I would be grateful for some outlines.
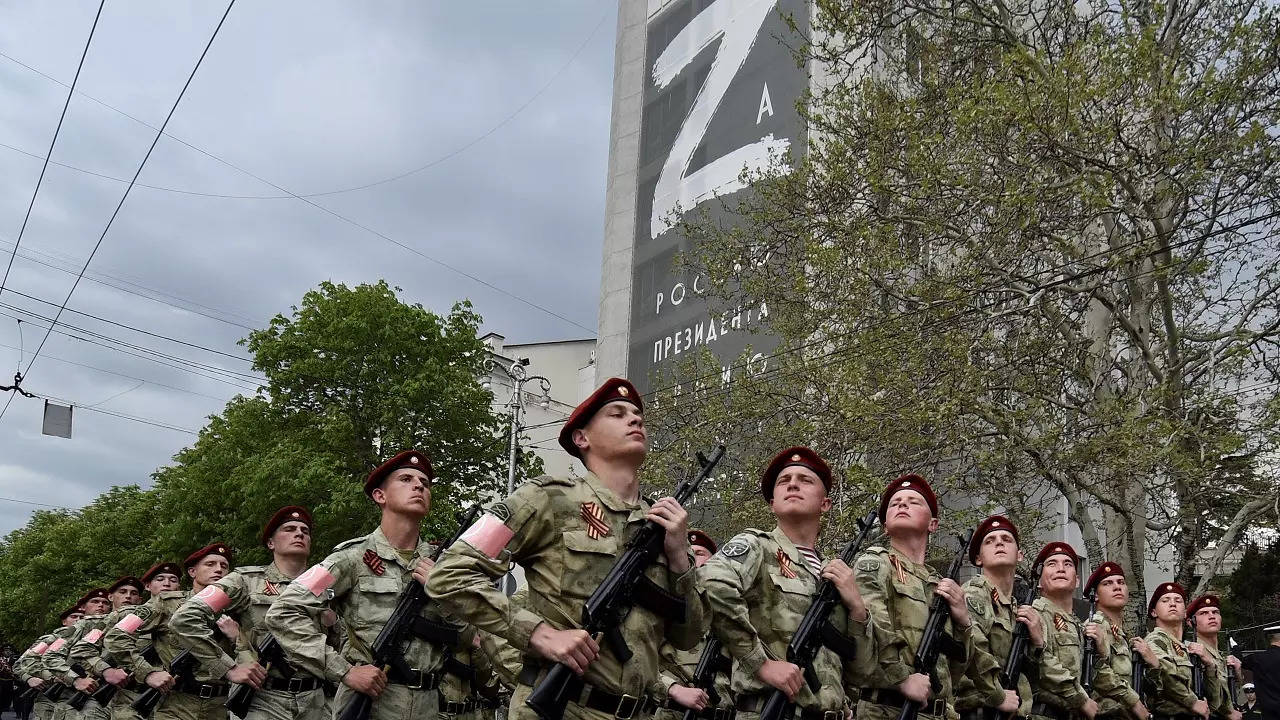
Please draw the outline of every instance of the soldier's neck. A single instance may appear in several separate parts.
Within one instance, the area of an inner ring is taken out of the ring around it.
[[[1051,593],[1047,592],[1042,593],[1045,598],[1060,609],[1066,612],[1071,612],[1073,607],[1072,598],[1072,591],[1069,589],[1064,592]]]
[[[820,528],[820,517],[808,518],[799,518],[778,516],[777,520],[778,526],[786,537],[795,545],[811,548],[815,548]]]
[[[602,484],[616,495],[624,502],[634,504],[639,501],[639,490],[638,467],[628,458],[617,460],[606,458],[589,457],[585,463],[588,469],[600,480]]]
[[[1218,645],[1218,633],[1201,632],[1197,631],[1197,641],[1203,645],[1216,649]]]
[[[1114,625],[1118,627],[1123,627],[1123,606],[1118,608],[1099,607],[1103,615]]]
[[[273,554],[273,562],[276,567],[282,574],[291,579],[298,577],[306,568],[306,557],[300,559],[295,556],[286,556],[278,554]]]
[[[916,564],[923,564],[926,558],[928,541],[928,533],[894,536],[890,536],[890,545],[893,550],[906,559]]]
[[[421,521],[422,517],[411,517],[391,512],[384,511],[380,523],[380,529],[391,545],[398,550],[405,550],[414,549],[418,546]]]
[[[1176,639],[1182,640],[1182,621],[1173,621],[1171,622],[1157,619],[1156,626],[1167,634]]]
[[[1001,596],[1007,598],[1012,597],[1014,585],[1015,566],[1011,565],[1006,567],[989,568],[984,568],[982,571],[983,576],[1001,593]]]
[[[197,594],[207,587],[207,585],[197,582],[193,581],[192,594]]]

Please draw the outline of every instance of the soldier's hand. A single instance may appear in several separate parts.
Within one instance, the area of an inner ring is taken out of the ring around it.
[[[109,668],[103,672],[103,679],[110,684],[118,687],[126,683],[129,678],[129,674],[124,670],[117,668]]]
[[[1209,707],[1206,700],[1202,699],[1198,699],[1192,706],[1192,713],[1207,718],[1209,715]]]
[[[372,665],[355,665],[346,673],[342,679],[343,684],[360,693],[376,698],[386,689],[387,683],[386,675],[379,667]]]
[[[435,562],[429,558],[420,558],[418,563],[413,570],[412,577],[419,583],[425,584],[431,570],[434,566]]]
[[[1085,624],[1084,631],[1085,635],[1092,640],[1099,657],[1104,659],[1109,657],[1110,644],[1102,641],[1102,630],[1100,625],[1091,622]]]
[[[583,674],[588,666],[599,656],[599,645],[585,630],[557,630],[545,623],[540,623],[535,629],[530,638],[530,647],[544,658],[567,666],[579,675]]]
[[[1140,720],[1148,720],[1152,714],[1150,712],[1140,700],[1131,709],[1134,715]]]
[[[1029,636],[1034,646],[1038,648],[1043,647],[1045,643],[1044,628],[1039,614],[1031,605],[1020,605],[1017,611],[1017,621],[1023,623],[1028,629]]]
[[[689,558],[688,523],[687,511],[672,497],[668,496],[657,501],[650,509],[646,517],[665,529],[664,550],[670,570],[678,574],[686,572],[690,566]]]
[[[226,615],[220,615],[216,621],[217,626],[224,636],[233,641],[238,639],[240,632],[240,628],[238,622]]]
[[[1229,655],[1225,659],[1226,664],[1234,669],[1238,676],[1242,671],[1242,663],[1240,659],[1233,655]]]
[[[958,628],[968,628],[971,623],[965,595],[963,591],[955,581],[949,578],[943,578],[935,590],[935,594],[944,598],[948,604],[953,622]]]
[[[858,589],[854,573],[850,567],[840,558],[836,558],[827,562],[821,572],[821,577],[830,580],[836,588],[851,618],[859,622],[866,621],[868,614],[865,605]]]
[[[1096,716],[1098,711],[1098,704],[1094,699],[1090,698],[1086,702],[1081,711],[1089,720],[1093,720]]]
[[[229,682],[251,686],[255,689],[259,689],[266,678],[266,674],[265,669],[256,662],[251,663],[235,665],[226,672],[226,677]]]
[[[1131,639],[1131,647],[1141,656],[1148,667],[1156,667],[1159,663],[1158,659],[1148,644],[1143,638],[1136,637]]]
[[[1243,716],[1240,710],[1231,709],[1227,716],[1228,720],[1242,720]]]
[[[757,673],[757,677],[763,682],[785,693],[790,700],[794,700],[804,683],[803,671],[796,665],[789,662],[777,660],[765,660]]]
[[[92,693],[96,691],[97,687],[97,683],[95,679],[90,677],[81,677],[75,679],[73,682],[73,686],[75,690],[85,693]]]
[[[30,677],[27,681],[27,685],[32,688],[40,688],[44,686],[45,682],[44,680],[38,677]]]
[[[1209,654],[1204,645],[1198,642],[1187,643],[1186,649],[1190,653],[1199,656],[1206,669],[1206,670],[1216,668],[1216,660]]]
[[[1015,713],[1019,708],[1021,703],[1016,691],[1006,689],[1004,691],[1004,699],[997,708],[1000,712],[1008,714]]]
[[[908,678],[898,685],[898,690],[903,696],[919,704],[923,704],[928,701],[931,690],[931,682],[929,676],[923,673],[912,673]]]
[[[682,706],[700,711],[704,710],[707,706],[709,702],[709,696],[705,691],[699,688],[689,687],[677,684],[673,684],[668,691],[670,698]]]
[[[148,674],[145,679],[145,683],[150,687],[165,692],[169,692],[175,686],[175,680],[171,674],[163,670],[155,671]]]
[[[321,624],[326,628],[330,628],[334,626],[338,619],[337,613],[331,609],[326,609],[321,614]]]

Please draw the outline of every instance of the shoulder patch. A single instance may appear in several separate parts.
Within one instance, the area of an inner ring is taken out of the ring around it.
[[[505,502],[500,501],[493,504],[487,511],[505,523],[510,519],[512,512]]]
[[[744,556],[750,549],[748,543],[738,538],[734,538],[720,549],[720,553],[729,558],[732,558]]]
[[[875,557],[864,557],[856,562],[856,571],[873,573],[878,571],[881,566],[881,561]]]
[[[973,596],[967,596],[967,604],[971,612],[977,615],[985,617],[986,612],[982,602],[977,598]]]

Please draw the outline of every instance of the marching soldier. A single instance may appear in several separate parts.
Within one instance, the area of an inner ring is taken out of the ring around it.
[[[82,676],[72,665],[69,659],[69,653],[74,644],[87,632],[87,626],[95,626],[103,620],[110,609],[110,591],[105,588],[94,588],[81,597],[78,604],[84,614],[82,618],[72,625],[64,643],[56,650],[50,649],[43,657],[43,667],[61,683],[71,686],[75,691],[90,692],[96,689],[96,682],[93,677],[88,675]],[[63,711],[63,716],[72,719],[81,717],[83,713],[68,706]],[[99,708],[86,704],[84,710],[94,712]]]
[[[426,584],[428,592],[451,613],[526,650],[526,663],[511,701],[512,717],[528,720],[536,714],[524,704],[529,693],[554,663],[563,663],[581,676],[586,688],[577,701],[568,703],[567,719],[641,715],[649,712],[649,691],[658,678],[661,642],[668,639],[677,649],[695,648],[707,627],[704,602],[697,588],[689,546],[686,510],[671,496],[652,502],[639,494],[638,469],[648,452],[642,400],[631,382],[613,377],[577,407],[560,430],[559,443],[569,454],[581,458],[589,473],[583,479],[542,476],[521,486],[505,500],[495,504],[448,550]],[[636,598],[637,604],[617,630],[633,655],[625,665],[612,651],[602,652],[595,639],[577,627],[584,602],[606,576],[626,542],[649,519],[665,529],[664,552],[646,572],[657,588]],[[528,607],[516,610],[493,582],[515,562],[525,568],[529,586]]]
[[[1091,696],[1098,702],[1098,717],[1110,720],[1147,720],[1151,714],[1131,683],[1135,652],[1149,668],[1158,664],[1158,659],[1143,638],[1129,638],[1125,631],[1123,621],[1123,612],[1130,597],[1123,569],[1118,563],[1107,561],[1098,566],[1087,579],[1084,588],[1084,595],[1097,592],[1097,612],[1085,624],[1085,635],[1097,646],[1098,658]]]
[[[43,666],[44,655],[51,650],[56,652],[65,644],[75,623],[84,615],[78,604],[63,611],[59,616],[60,626],[52,632],[40,637],[32,647],[20,657],[14,669],[20,679],[30,687],[40,689],[41,693],[35,700],[33,712],[37,720],[61,720],[67,708],[64,704],[55,703],[44,697],[43,693],[49,683],[56,682],[53,675]]]
[[[1208,718],[1211,710],[1207,701],[1196,696],[1192,688],[1193,672],[1191,654],[1199,655],[1205,663],[1205,688],[1207,697],[1217,692],[1217,675],[1212,659],[1199,643],[1183,643],[1181,637],[1186,618],[1185,607],[1185,590],[1178,584],[1171,581],[1158,585],[1149,601],[1148,610],[1149,616],[1155,619],[1155,627],[1145,639],[1159,661],[1151,667],[1159,676],[1158,688],[1149,696],[1151,700],[1150,709],[1157,720],[1167,720],[1192,716]]]
[[[801,720],[842,719],[850,702],[845,689],[846,679],[857,683],[874,669],[875,643],[871,636],[868,611],[851,569],[839,557],[824,563],[816,550],[822,517],[831,507],[830,491],[833,480],[829,466],[810,448],[792,447],[779,452],[766,467],[761,477],[761,492],[778,522],[770,532],[750,528],[732,538],[700,573],[712,612],[712,627],[733,660],[731,687],[739,717],[755,718],[774,689],[781,690],[799,707]],[[831,625],[855,639],[842,655],[826,647],[820,650],[812,666],[821,684],[817,691],[807,685],[802,668],[786,660],[786,650],[822,579],[830,579],[839,591],[844,610],[831,616]],[[704,710],[707,694],[700,692],[693,707]]]
[[[85,675],[74,682],[75,688],[83,692],[92,693],[98,689],[98,679],[103,677],[102,673],[108,666],[101,666],[96,663],[100,660],[100,641],[106,630],[111,626],[113,614],[122,608],[136,605],[140,602],[144,584],[138,578],[127,576],[119,579],[106,590],[109,604],[108,612],[96,617],[86,617],[77,624],[77,632],[69,647],[67,659],[70,666],[83,668]],[[89,700],[81,714],[85,720],[111,720],[112,708],[101,706],[97,701]],[[128,677],[123,671],[115,670],[118,681]]]
[[[321,679],[300,671],[286,674],[287,668],[272,666],[269,672],[259,664],[255,651],[268,635],[264,623],[267,609],[306,568],[311,546],[312,515],[301,506],[286,506],[275,512],[262,529],[259,539],[272,554],[272,562],[265,566],[243,566],[224,576],[198,596],[188,598],[174,613],[168,624],[178,643],[191,651],[211,678],[258,688],[244,720],[318,720],[323,715],[324,697]],[[219,616],[230,617],[238,623],[240,635],[234,657],[224,646],[215,627]]]
[[[1079,556],[1070,544],[1058,541],[1044,545],[1033,565],[1041,568],[1039,580],[1041,594],[1033,604],[1046,630],[1045,649],[1040,663],[1038,680],[1034,683],[1032,717],[1050,720],[1069,720],[1075,715],[1081,715],[1092,720],[1098,714],[1098,704],[1084,688],[1080,680],[1084,638],[1082,625],[1072,611],[1072,596],[1078,583]]]
[[[210,588],[228,572],[233,560],[232,550],[223,543],[213,543],[194,552],[185,559],[183,565],[192,582],[192,591],[174,590],[153,595],[145,604],[135,607],[104,636],[105,649],[115,657],[130,658],[135,679],[168,694],[155,709],[155,720],[227,720],[224,702],[230,686],[212,669],[198,664],[191,674],[174,677],[170,671],[173,660],[182,650],[175,635],[168,627],[169,618],[191,594],[208,599],[215,594]],[[233,652],[238,634],[233,620],[219,619],[225,649]],[[148,644],[154,651],[154,659],[148,659]]]
[[[890,483],[882,493],[878,516],[889,539],[889,547],[871,547],[856,562],[858,586],[876,626],[887,631],[889,640],[881,654],[879,672],[863,691],[857,709],[858,719],[889,720],[897,718],[907,699],[920,705],[919,715],[935,718],[951,717],[950,707],[953,702],[953,679],[962,676],[971,651],[970,618],[965,592],[952,579],[942,577],[925,563],[929,536],[939,529],[938,504],[932,487],[919,475],[905,475]],[[917,673],[913,665],[915,651],[922,638],[932,598],[940,595],[949,606],[948,636],[954,640],[934,671],[942,690],[934,695],[929,674]]]
[[[655,714],[655,720],[680,720],[686,709],[693,708],[709,720],[732,720],[735,712],[730,686],[731,672],[731,661],[722,654],[717,658],[717,665],[723,664],[715,673],[715,689],[720,699],[719,707],[710,707],[710,698],[708,692],[693,685],[695,669],[706,645],[705,641],[691,650],[678,650],[669,643],[664,643],[660,651],[662,658],[659,681],[655,688],[655,697],[666,698],[665,706]],[[689,532],[689,540],[696,568],[701,568],[719,549],[713,539],[703,531],[694,529]]]
[[[428,456],[416,450],[404,450],[369,473],[363,490],[381,510],[381,523],[372,533],[338,544],[333,553],[289,584],[266,612],[266,629],[278,639],[291,665],[311,675],[342,684],[334,701],[339,712],[359,692],[374,698],[372,719],[436,716],[438,712],[438,687],[446,648],[473,641],[471,635],[446,622],[432,603],[414,628],[415,639],[405,650],[405,661],[414,671],[405,677],[372,664],[371,647],[397,603],[399,595],[410,582],[426,582],[433,565],[429,557],[431,547],[420,534],[421,523],[429,512],[434,475]],[[333,609],[348,627],[349,640],[339,652],[326,639],[326,611]]]
[[[137,714],[129,705],[137,698],[140,687],[133,674],[132,658],[128,656],[115,656],[106,650],[105,634],[90,641],[87,635],[72,647],[71,658],[78,660],[91,672],[119,689],[112,700],[110,708],[112,720],[140,720]],[[140,579],[141,587],[153,597],[179,588],[180,567],[175,563],[162,562],[153,566]],[[128,593],[128,601],[121,597],[120,604],[104,619],[103,626],[107,632],[116,627],[130,615],[136,606],[142,604],[141,594]],[[125,578],[116,583],[125,585],[116,591],[122,594],[132,578]],[[154,658],[154,651],[149,649],[146,653]],[[113,605],[118,601],[113,596]]]
[[[1234,667],[1238,677],[1241,672],[1241,664],[1238,658],[1232,655],[1224,657],[1218,646],[1218,635],[1222,625],[1221,602],[1218,596],[1213,594],[1205,594],[1193,600],[1187,610],[1188,619],[1196,633],[1197,641],[1213,659],[1213,664],[1216,668],[1218,692],[1211,694],[1206,698],[1209,703],[1211,713],[1220,720],[1242,720],[1242,714],[1236,709],[1234,698],[1229,696],[1228,666]],[[1206,664],[1206,673],[1211,672]]]
[[[972,621],[971,630],[973,649],[967,673],[957,678],[956,709],[962,720],[982,720],[986,711],[995,710],[1004,718],[1014,714],[1026,718],[1030,713],[1032,695],[1026,672],[1019,674],[1016,691],[1003,689],[1000,676],[1010,652],[1019,621],[1027,626],[1031,643],[1027,650],[1023,668],[1028,669],[1039,663],[1044,648],[1044,632],[1037,612],[1029,605],[1018,606],[1014,593],[1015,569],[1023,557],[1018,545],[1019,538],[1016,526],[1006,517],[994,514],[980,523],[974,533],[969,550],[969,560],[982,571],[963,586]]]

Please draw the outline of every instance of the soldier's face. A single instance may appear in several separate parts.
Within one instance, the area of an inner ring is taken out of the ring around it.
[[[179,589],[179,579],[177,575],[172,573],[162,572],[154,576],[147,584],[147,589],[150,594],[154,595]]]
[[[75,624],[79,620],[83,618],[83,613],[78,611],[73,613],[72,613],[61,622],[64,627],[68,627]]]
[[[211,585],[226,575],[229,569],[229,562],[225,557],[215,554],[205,556],[187,571],[195,583],[204,586]]]
[[[700,567],[706,563],[711,558],[713,554],[709,549],[701,545],[692,545],[691,550],[694,557],[695,567]]]
[[[1051,593],[1069,592],[1077,586],[1077,577],[1075,564],[1071,557],[1061,554],[1051,555],[1045,562],[1041,576],[1041,585],[1042,591]]]
[[[126,606],[135,605],[139,603],[141,599],[141,594],[139,590],[132,585],[125,585],[115,591],[111,594],[111,602],[113,609],[119,609]]]
[[[629,402],[617,401],[607,404],[598,411],[584,427],[574,432],[574,442],[581,451],[584,458],[592,457],[606,459],[630,457],[638,462],[643,460],[647,452],[647,432],[645,428],[643,414],[639,408]]]
[[[374,501],[386,510],[399,514],[421,517],[425,517],[430,509],[430,478],[422,471],[411,468],[402,468],[393,472],[372,494]]]
[[[1185,618],[1185,600],[1179,593],[1166,593],[1160,597],[1155,606],[1153,616],[1159,620],[1172,623],[1181,623]]]
[[[288,556],[298,556],[305,557],[309,555],[311,540],[311,532],[309,527],[306,523],[298,521],[291,521],[283,524],[276,529],[268,540],[267,546],[273,553]]]
[[[111,604],[107,598],[93,598],[85,603],[85,612],[89,615],[100,615],[105,614],[109,611]]]
[[[1097,587],[1098,601],[1100,606],[1110,609],[1122,608],[1127,604],[1129,593],[1126,580],[1123,576],[1111,576],[1100,581]]]
[[[824,485],[818,475],[807,467],[799,466],[789,466],[782,470],[775,481],[770,506],[776,517],[816,517],[830,509],[831,503]]]
[[[901,534],[932,533],[938,529],[938,520],[932,516],[932,512],[924,496],[914,490],[907,489],[898,491],[892,495],[886,509],[884,527],[888,535]]]
[[[1195,628],[1198,632],[1215,633],[1221,629],[1222,621],[1220,609],[1216,607],[1199,608],[1194,616]]]
[[[1011,532],[1003,530],[993,530],[983,538],[978,555],[979,566],[986,569],[1014,566],[1023,557]]]

